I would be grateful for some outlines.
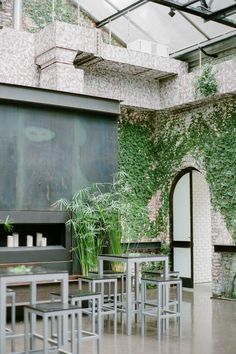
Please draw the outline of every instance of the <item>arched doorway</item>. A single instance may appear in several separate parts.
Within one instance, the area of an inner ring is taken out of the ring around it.
[[[187,287],[193,287],[194,283],[210,282],[212,278],[211,264],[212,260],[211,225],[211,214],[210,195],[208,185],[203,175],[197,170],[193,168],[189,168],[180,172],[174,181],[171,189],[170,198],[170,235],[172,254],[172,261],[173,269],[179,271],[183,281],[183,285]]]

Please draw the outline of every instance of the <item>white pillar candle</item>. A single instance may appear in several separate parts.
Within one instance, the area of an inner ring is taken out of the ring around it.
[[[29,235],[27,235],[27,247],[33,247],[33,236]]]
[[[45,246],[43,247],[47,246],[47,238],[45,237],[42,238],[41,246]]]
[[[12,237],[13,235],[13,247],[18,247],[19,245],[19,234],[15,233],[13,233]]]
[[[7,247],[13,247],[13,236],[12,235],[8,235],[7,238]]]
[[[42,241],[43,235],[42,233],[36,233],[36,246],[41,246],[42,245]]]

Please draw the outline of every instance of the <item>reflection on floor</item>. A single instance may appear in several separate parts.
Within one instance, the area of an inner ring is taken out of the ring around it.
[[[236,354],[236,302],[230,301],[211,299],[211,284],[200,284],[194,286],[194,291],[183,290],[183,306],[182,329],[182,335],[180,339],[177,335],[177,328],[174,324],[170,324],[169,332],[163,336],[159,342],[156,339],[155,334],[156,334],[154,322],[148,320],[148,324],[145,337],[141,337],[140,332],[140,321],[133,324],[133,335],[128,337],[125,335],[125,323],[118,322],[118,333],[115,338],[113,334],[112,323],[106,322],[105,325],[101,354],[142,354],[146,353],[151,354],[223,354]],[[83,353],[92,354],[96,354],[95,345],[87,342],[83,344]],[[21,350],[19,343],[17,350]],[[22,322],[17,324],[22,327]]]

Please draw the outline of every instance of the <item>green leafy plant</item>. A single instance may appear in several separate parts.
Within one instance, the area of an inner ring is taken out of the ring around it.
[[[206,64],[202,69],[201,74],[197,76],[195,84],[196,93],[206,97],[207,96],[211,96],[216,94],[218,89],[217,81],[215,76],[215,72],[213,66],[209,64]]]
[[[6,232],[12,232],[12,231],[14,227],[14,225],[13,227],[14,223],[12,219],[11,219],[9,215],[8,215],[4,221],[0,220],[0,221],[3,225],[5,233]]]
[[[65,199],[61,199],[56,202],[54,206],[61,209],[67,209],[69,217],[66,225],[72,232],[74,243],[73,250],[78,258],[81,268],[82,274],[87,274],[90,270],[94,270],[97,266],[98,255],[102,253],[104,247],[106,247],[110,253],[117,254],[122,253],[121,239],[129,236],[129,204],[127,204],[127,194],[133,194],[127,183],[122,182],[125,176],[122,172],[114,176],[112,183],[102,184],[94,184],[91,186],[80,190],[73,196],[71,201]]]
[[[57,201],[54,205],[59,207],[61,209],[66,209],[68,212],[69,218],[66,225],[72,233],[74,241],[73,244],[73,249],[74,253],[78,258],[80,265],[82,274],[85,275],[96,266],[98,253],[102,252],[102,247],[104,243],[102,239],[103,231],[104,231],[101,218],[100,217],[98,209],[94,206],[94,201],[96,189],[95,187],[89,187],[79,191],[73,196],[71,201],[64,199]]]
[[[230,288],[226,295],[228,297],[232,299],[236,299],[236,294],[235,290],[236,284],[236,273],[235,273],[232,280],[231,285],[230,283]]]

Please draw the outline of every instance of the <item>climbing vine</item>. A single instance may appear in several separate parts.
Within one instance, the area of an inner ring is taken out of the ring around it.
[[[137,202],[146,208],[152,196],[160,190],[159,210],[156,216],[156,220],[149,222],[147,212],[144,219],[139,221],[143,226],[143,233],[148,237],[158,237],[167,231],[169,208],[169,197],[170,187],[174,177],[179,170],[185,157],[189,155],[205,170],[205,175],[209,185],[213,206],[220,211],[224,218],[228,229],[236,241],[236,120],[236,105],[233,100],[228,100],[190,112],[171,113],[167,111],[163,113],[147,112],[142,113],[129,109],[124,110],[119,123],[119,167],[129,175],[129,182],[135,190]],[[132,210],[135,215],[135,205]]]
[[[52,22],[52,0],[43,0],[39,1],[35,0],[24,0],[23,4],[24,6],[24,13],[28,16],[31,21],[27,26],[27,29],[32,32],[38,31],[39,29],[43,28],[48,24]],[[73,5],[67,1],[63,0],[55,0],[55,20],[57,20],[69,23],[75,24],[77,20],[77,13]]]
[[[202,96],[211,96],[216,94],[218,89],[218,87],[214,69],[212,65],[210,64],[205,64],[202,69],[201,73],[196,78],[195,87],[196,93],[201,95]]]
[[[52,22],[52,0],[23,0],[24,12],[24,23],[25,29],[31,32],[36,32],[43,28]],[[95,23],[93,19],[81,8],[79,19],[78,18],[78,12],[76,7],[73,3],[68,0],[54,0],[54,20],[68,23],[73,24],[78,24],[85,27],[94,27]],[[102,37],[104,42],[107,43],[109,42],[109,37],[108,33],[105,28],[101,30],[102,32]],[[112,35],[111,41],[114,45],[123,46],[120,42],[120,40]]]

